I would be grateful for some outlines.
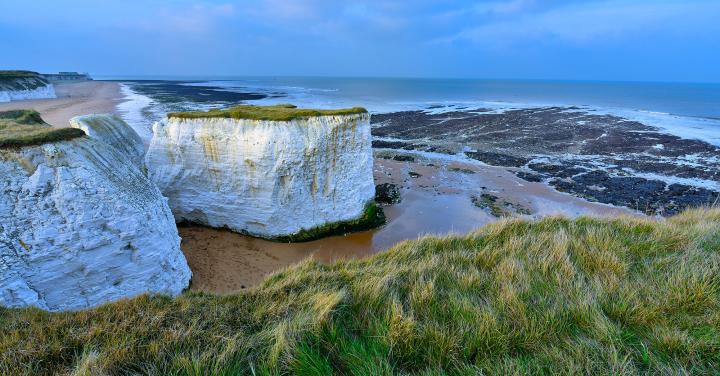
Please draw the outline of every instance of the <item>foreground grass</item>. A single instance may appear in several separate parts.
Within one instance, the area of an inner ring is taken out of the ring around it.
[[[0,148],[9,147],[18,147],[45,144],[44,143],[61,141],[75,138],[85,136],[84,131],[74,128],[63,128],[57,129],[44,122],[39,113],[33,110],[12,110],[8,111],[0,112]]]
[[[82,312],[50,314],[34,309],[0,309],[0,374],[155,374],[182,375],[231,374],[366,375],[401,374],[435,375],[516,374],[718,374],[720,370],[720,209],[692,210],[663,221],[623,217],[611,220],[547,218],[536,222],[505,220],[466,236],[430,237],[403,243],[389,251],[367,259],[324,265],[309,261],[274,275],[256,289],[230,296],[187,293],[175,299],[145,296]]]
[[[367,113],[366,109],[360,107],[356,107],[345,109],[322,110],[318,109],[302,109],[290,104],[280,104],[267,106],[241,105],[225,109],[212,109],[208,111],[178,112],[168,113],[168,118],[182,118],[186,119],[203,118],[221,118],[244,119],[261,120],[288,121],[299,118],[303,118],[332,115],[345,115]]]

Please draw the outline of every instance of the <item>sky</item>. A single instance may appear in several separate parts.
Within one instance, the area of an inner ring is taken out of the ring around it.
[[[713,82],[720,82],[720,0],[582,0],[494,0],[490,1],[432,0],[345,1],[333,0],[21,0],[0,0],[0,69],[29,69],[43,72],[62,71],[85,71],[97,76],[295,76],[400,77]]]

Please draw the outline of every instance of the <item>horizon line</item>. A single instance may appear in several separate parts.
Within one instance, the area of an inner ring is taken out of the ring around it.
[[[469,77],[417,76],[387,76],[359,75],[355,76],[347,75],[272,75],[202,74],[122,74],[97,74],[89,73],[92,78],[101,81],[146,80],[166,80],[170,81],[177,80],[196,80],[200,81],[207,80],[221,80],[251,78],[269,78],[273,79],[292,78],[312,78],[335,79],[387,79],[410,80],[466,80],[489,81],[523,81],[556,82],[597,83],[644,83],[649,84],[653,83],[662,84],[704,84],[715,85],[720,84],[720,81],[695,81],[673,80],[641,80],[619,79],[587,79],[565,78],[503,78]]]

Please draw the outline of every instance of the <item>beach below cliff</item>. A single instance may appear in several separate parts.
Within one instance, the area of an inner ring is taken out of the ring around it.
[[[39,112],[44,120],[55,127],[61,128],[69,126],[69,121],[72,117],[82,115],[94,113],[118,113],[117,105],[123,101],[124,97],[121,92],[119,83],[104,81],[85,81],[79,82],[58,83],[54,84],[57,98],[49,99],[26,100],[0,103],[0,111],[19,109],[33,109]]]

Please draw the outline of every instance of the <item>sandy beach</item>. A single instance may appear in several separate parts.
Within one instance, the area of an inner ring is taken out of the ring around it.
[[[117,113],[117,105],[123,101],[123,97],[120,91],[120,85],[114,82],[96,81],[87,81],[85,82],[64,83],[54,84],[57,97],[56,99],[29,100],[0,103],[0,111],[19,109],[34,109],[39,112],[46,122],[56,127],[67,127],[70,119],[75,116],[94,113]]]

